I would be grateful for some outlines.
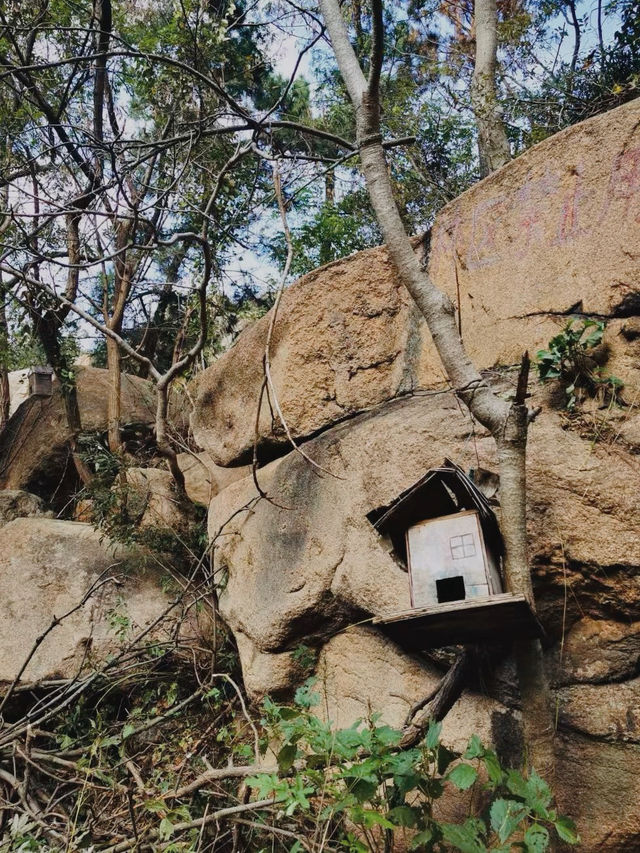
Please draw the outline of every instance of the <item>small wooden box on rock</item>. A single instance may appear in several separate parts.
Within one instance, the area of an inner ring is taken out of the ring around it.
[[[423,521],[406,530],[407,560],[410,582],[411,603],[413,607],[421,607],[503,593],[502,586],[496,563],[496,556],[486,549],[478,512],[474,510],[466,510],[453,514]]]
[[[373,621],[405,647],[418,649],[483,640],[510,640],[518,636],[540,636],[542,628],[524,595],[504,594],[499,570],[503,547],[497,520],[486,497],[474,482],[454,463],[446,459],[442,467],[431,470],[390,504],[370,514],[369,519],[381,535],[391,542],[396,559],[408,570],[412,610],[381,616]]]
[[[29,390],[30,396],[47,397],[52,396],[53,369],[47,366],[32,366],[28,372]]]

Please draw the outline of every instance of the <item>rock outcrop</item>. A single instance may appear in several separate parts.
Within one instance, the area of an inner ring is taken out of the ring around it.
[[[50,628],[55,618],[61,620],[46,636],[29,662],[21,680],[26,683],[75,676],[81,669],[105,662],[109,654],[118,650],[123,642],[129,642],[168,608],[169,601],[161,585],[161,573],[153,568],[142,569],[139,555],[114,545],[87,524],[41,518],[19,518],[0,527],[0,595],[3,617],[0,621],[0,682],[11,682],[34,646],[36,639]],[[167,639],[176,620],[170,614],[156,640]],[[191,622],[188,630],[195,630]]]
[[[462,335],[472,359],[481,369],[518,362],[525,348],[532,352],[545,345],[573,312],[609,319],[606,343],[610,350],[609,370],[629,384],[640,386],[640,338],[633,323],[640,311],[640,276],[637,251],[640,210],[640,103],[636,101],[575,126],[543,142],[469,190],[441,211],[432,230],[428,260],[430,276],[458,307]],[[445,385],[444,376],[427,329],[397,279],[383,246],[357,254],[308,274],[283,293],[270,350],[271,373],[281,411],[294,438],[305,439],[337,422],[403,393]],[[193,434],[215,463],[227,466],[249,462],[254,440],[254,415],[247,416],[247,405],[256,410],[262,385],[265,342],[270,319],[268,314],[243,333],[234,346],[198,378]],[[259,426],[260,448],[263,460],[286,452],[287,437],[273,405],[264,397]],[[424,256],[428,248],[418,239],[415,250]]]
[[[28,492],[20,490],[0,490],[0,527],[5,524],[18,518],[35,517],[50,517],[52,513],[46,510],[43,502],[41,498]]]
[[[371,615],[408,606],[408,580],[366,518],[367,512],[389,501],[431,467],[452,454],[462,466],[496,470],[492,439],[474,425],[449,393],[393,401],[330,429],[304,444],[304,452],[334,475],[318,474],[295,451],[257,471],[260,482],[272,501],[256,501],[252,477],[235,482],[212,500],[209,520],[217,575],[223,582],[220,609],[237,637],[246,687],[256,699],[267,693],[284,694],[303,680],[294,653],[301,642],[320,649],[316,674],[322,696],[321,711],[341,726],[376,710],[392,725],[401,725],[411,705],[430,692],[441,672],[435,661],[415,659],[370,627],[355,627]],[[639,472],[638,457],[616,442],[591,442],[567,426],[566,416],[549,408],[546,390],[536,389],[532,403],[546,406],[531,428],[528,458],[530,548],[539,613],[547,633],[547,661],[557,695],[560,733],[568,745],[558,747],[563,808],[586,819],[584,850],[621,850],[640,842],[640,821],[600,825],[600,811],[588,812],[594,801],[590,764],[611,759],[621,774],[621,808],[633,812],[637,786],[632,775],[640,770],[637,742],[640,660],[640,538],[640,506],[633,472]],[[512,759],[520,721],[513,673],[499,665],[487,696],[469,692],[446,718],[445,739],[459,745],[473,729]],[[570,794],[577,776],[587,792],[577,810]],[[608,416],[613,434],[627,414],[621,410]]]
[[[184,502],[177,496],[172,475],[167,470],[156,468],[128,468],[125,475],[126,481],[126,492],[128,512],[140,528],[150,527],[172,531],[179,533],[189,522],[189,514]],[[115,488],[120,488],[119,483]]]
[[[59,383],[54,379],[52,396],[47,398],[29,397],[19,406],[8,423],[0,442],[0,488],[32,490],[44,496],[54,492],[65,476],[69,476],[73,468],[68,449],[70,434]],[[81,412],[83,430],[103,432],[107,427],[108,374],[103,368],[77,367],[76,374],[79,407]],[[147,380],[123,374],[122,381],[122,423],[132,427],[140,427],[147,432],[155,420],[155,403],[153,387]]]
[[[428,264],[431,275],[458,306],[462,334],[472,357],[500,393],[512,394],[515,375],[510,369],[524,351],[543,347],[573,313],[608,319],[603,355],[607,370],[624,379],[627,408],[594,409],[571,419],[559,410],[552,391],[532,383],[532,405],[543,409],[531,428],[528,458],[529,542],[539,614],[547,632],[546,655],[558,707],[558,796],[562,807],[580,821],[584,851],[619,851],[640,848],[638,720],[640,661],[640,506],[637,498],[640,440],[635,406],[640,394],[640,272],[636,247],[640,242],[640,100],[568,130],[532,149],[443,209],[433,228]],[[259,422],[260,486],[269,499],[259,499],[252,476],[237,479],[213,493],[208,518],[222,613],[237,638],[246,686],[253,696],[290,691],[302,678],[300,644],[317,650],[316,676],[323,698],[321,712],[342,726],[376,710],[392,725],[401,725],[410,706],[429,692],[441,672],[441,656],[413,657],[367,623],[374,614],[408,606],[408,577],[367,520],[368,512],[387,503],[446,456],[465,467],[497,471],[493,442],[447,390],[429,337],[380,247],[333,264],[302,278],[283,295],[270,356],[277,398],[291,433],[314,465],[292,448],[267,403]],[[233,349],[198,378],[194,434],[216,465],[241,466],[252,453],[255,412],[262,382],[267,316],[241,335]],[[460,745],[472,730],[495,743],[507,761],[519,750],[519,698],[505,647],[481,693],[468,691],[445,720],[445,740]],[[415,251],[429,252],[418,240]]]
[[[225,468],[215,464],[206,452],[202,453],[178,453],[178,464],[185,478],[185,489],[190,500],[207,507],[213,497],[228,485],[250,474],[250,466],[245,466],[230,468]]]

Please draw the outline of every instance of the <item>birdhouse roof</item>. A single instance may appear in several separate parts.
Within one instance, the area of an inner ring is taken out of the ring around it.
[[[460,467],[446,458],[441,466],[431,469],[390,503],[369,513],[368,518],[381,535],[389,535],[399,556],[406,560],[405,532],[418,522],[467,510],[474,510],[478,512],[486,546],[499,555],[503,552],[503,544],[496,517],[486,497]]]

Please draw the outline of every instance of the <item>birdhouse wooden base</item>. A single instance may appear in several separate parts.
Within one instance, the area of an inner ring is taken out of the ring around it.
[[[373,620],[373,624],[379,626],[389,637],[407,650],[416,651],[456,644],[463,644],[487,641],[508,643],[516,639],[536,637],[544,638],[544,629],[524,595],[507,593],[485,597],[477,597],[465,600],[382,615]]]

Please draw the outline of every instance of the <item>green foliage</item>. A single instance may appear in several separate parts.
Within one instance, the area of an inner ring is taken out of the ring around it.
[[[359,189],[351,192],[337,202],[314,202],[314,195],[309,191],[300,194],[296,200],[296,210],[304,211],[302,222],[291,229],[293,256],[291,271],[293,276],[301,276],[319,267],[357,251],[378,245],[381,241],[381,235],[365,190]],[[283,264],[287,249],[283,236],[274,238],[269,248],[269,254],[277,263]]]
[[[566,401],[566,408],[572,411],[584,393],[594,396],[599,393],[605,399],[616,401],[623,383],[616,377],[604,374],[602,368],[594,358],[595,350],[602,342],[605,326],[603,321],[585,319],[580,322],[571,319],[564,327],[561,332],[549,341],[548,349],[538,351],[536,365],[540,379],[544,382],[551,380],[559,380],[565,385]]]
[[[475,735],[463,756],[449,751],[440,742],[441,723],[431,723],[422,744],[408,749],[400,746],[402,733],[379,723],[378,716],[337,731],[313,714],[310,707],[318,700],[310,680],[298,694],[294,708],[275,704],[267,698],[264,703],[265,750],[268,742],[277,744],[277,772],[259,774],[246,780],[259,798],[275,798],[284,816],[299,820],[299,833],[311,822],[332,842],[353,851],[386,849],[381,833],[407,829],[412,833],[412,849],[424,851],[450,849],[468,853],[509,850],[516,844],[528,853],[539,853],[549,848],[551,830],[569,844],[579,843],[573,822],[557,814],[552,805],[552,794],[545,782],[532,770],[528,775],[502,767],[495,752],[485,748]],[[481,812],[458,824],[443,822],[434,815],[434,805],[453,787],[461,791],[477,788]]]
[[[293,649],[291,653],[291,657],[300,667],[303,671],[309,673],[314,669],[317,659],[317,651],[303,643],[301,643]]]
[[[114,605],[106,614],[110,629],[116,636],[120,642],[124,642],[127,638],[132,628],[132,623],[126,608],[126,601],[119,595]]]
[[[566,60],[541,80],[539,86],[514,106],[531,128],[528,144],[535,143],[568,126],[614,108],[640,95],[640,18],[638,0],[613,0],[600,7],[617,22],[612,38],[595,48],[591,38],[591,48],[574,64]],[[553,13],[562,9],[563,4],[551,2],[542,5]],[[587,21],[582,18],[583,40],[588,28]]]

